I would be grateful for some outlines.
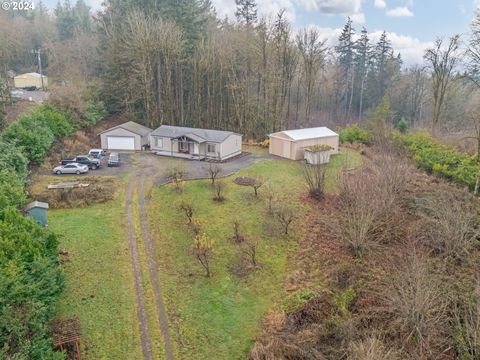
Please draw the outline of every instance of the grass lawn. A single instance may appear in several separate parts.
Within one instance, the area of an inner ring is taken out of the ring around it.
[[[183,194],[176,193],[171,184],[153,190],[148,212],[165,299],[168,310],[172,337],[175,342],[177,357],[184,359],[244,359],[261,329],[261,321],[268,310],[282,301],[284,280],[289,266],[289,254],[294,254],[298,242],[303,236],[302,218],[309,206],[300,200],[306,189],[301,171],[301,162],[263,159],[239,173],[224,179],[226,201],[222,203],[213,202],[213,193],[208,180],[186,182]],[[241,175],[259,175],[266,179],[276,194],[279,202],[286,203],[296,208],[297,219],[288,238],[282,237],[279,225],[266,211],[266,201],[262,194],[265,189],[261,187],[259,198],[255,198],[252,188],[235,185],[232,180]],[[195,209],[195,217],[201,222],[203,231],[215,241],[215,256],[212,262],[213,277],[206,278],[200,264],[189,252],[194,238],[186,223],[186,217],[176,208],[180,200],[192,203]],[[258,260],[261,265],[258,269],[244,276],[237,275],[232,269],[239,261],[240,257],[235,245],[230,240],[233,234],[233,219],[238,219],[245,237],[259,240]],[[343,166],[351,167],[359,163],[359,154],[349,150],[343,150],[342,154],[332,157],[328,173],[328,191],[335,191],[335,179],[338,172]]]
[[[78,316],[82,323],[84,343],[84,354],[87,359],[139,359],[143,357],[140,344],[139,329],[136,310],[136,302],[124,210],[124,192],[119,192],[115,200],[81,209],[53,210],[49,211],[49,228],[61,236],[59,248],[68,251],[68,260],[65,264],[66,288],[59,303],[58,316]]]

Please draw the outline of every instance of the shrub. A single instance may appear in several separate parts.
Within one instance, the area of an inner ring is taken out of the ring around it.
[[[0,169],[4,169],[13,171],[23,180],[25,180],[28,174],[28,161],[24,154],[23,154],[21,150],[11,144],[4,142],[0,141]]]
[[[63,357],[52,352],[52,343],[48,336],[47,325],[54,315],[55,304],[63,287],[63,280],[58,261],[58,245],[56,236],[50,232],[46,232],[30,219],[26,218],[13,208],[9,208],[0,212],[0,354],[0,358],[31,359],[58,359]]]
[[[403,134],[407,132],[408,126],[408,124],[404,117],[402,117],[398,123],[397,125],[397,129]]]
[[[476,181],[477,175],[480,171],[480,164],[475,157],[465,153],[458,152],[455,148],[441,144],[436,141],[426,132],[418,132],[413,134],[406,134],[394,133],[394,139],[404,147],[405,147],[420,168],[437,174],[463,185],[467,185],[470,189],[474,189]]]
[[[22,118],[21,121],[39,121],[43,122],[48,129],[50,129],[56,139],[57,138],[64,137],[70,135],[74,132],[74,128],[67,114],[58,110],[50,105],[45,104],[29,113]]]
[[[354,143],[369,144],[371,141],[371,137],[369,133],[365,130],[361,128],[356,124],[351,124],[344,128],[339,131],[339,138],[341,143],[349,142],[350,143]]]
[[[54,136],[51,130],[45,126],[43,122],[33,119],[22,118],[19,122],[11,125],[4,131],[3,138],[6,141],[20,148],[29,161],[36,163],[40,163],[43,159],[53,143],[54,139]]]
[[[25,202],[26,198],[24,187],[24,183],[22,179],[14,172],[11,170],[2,169],[4,170],[0,170],[0,209],[4,209],[8,206],[16,207],[21,205]]]
[[[305,149],[309,150],[313,152],[318,151],[328,151],[333,149],[330,145],[324,144],[320,145],[315,145],[306,147]]]

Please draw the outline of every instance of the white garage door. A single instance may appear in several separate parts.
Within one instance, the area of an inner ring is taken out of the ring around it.
[[[135,150],[135,142],[134,137],[127,137],[111,136],[107,136],[107,143],[108,149],[115,150]]]

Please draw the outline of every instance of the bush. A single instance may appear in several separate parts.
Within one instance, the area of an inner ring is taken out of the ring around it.
[[[43,122],[35,119],[22,118],[19,122],[11,125],[4,131],[3,138],[6,141],[21,149],[24,154],[30,162],[39,163],[41,162],[52,145],[54,140],[54,136],[51,130],[45,126]]]
[[[26,196],[24,187],[24,183],[20,177],[14,172],[10,170],[2,169],[4,170],[0,170],[0,209],[4,209],[8,206],[18,207],[24,203],[26,199]]]
[[[11,144],[0,141],[0,169],[4,169],[13,171],[23,180],[25,180],[28,174],[28,161],[22,151],[16,147],[11,145]]]
[[[47,323],[54,317],[56,302],[63,288],[63,278],[58,261],[58,245],[56,236],[50,232],[46,232],[30,219],[23,216],[16,210],[12,208],[8,208],[0,212],[0,345],[0,358],[31,359],[58,359],[63,357],[52,352],[52,343],[48,335]]]
[[[403,134],[407,132],[408,128],[408,124],[404,117],[402,117],[398,123],[397,125],[397,129]]]
[[[38,120],[44,122],[45,126],[51,130],[55,138],[64,137],[70,135],[74,132],[74,128],[70,121],[68,115],[47,104],[45,104],[26,115],[22,120],[25,121],[34,121]]]
[[[426,132],[420,132],[412,134],[406,134],[394,133],[394,139],[407,149],[413,159],[417,162],[418,166],[428,171],[445,177],[462,185],[467,185],[470,189],[474,189],[476,181],[477,175],[480,171],[480,165],[476,157],[465,153],[458,152],[455,148],[441,144],[436,141]]]
[[[346,127],[339,130],[339,138],[341,143],[349,142],[350,143],[354,143],[369,144],[371,141],[371,137],[369,133],[365,130],[361,128],[356,124],[351,124]]]

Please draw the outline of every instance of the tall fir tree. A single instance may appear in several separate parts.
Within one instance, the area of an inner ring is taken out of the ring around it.
[[[235,15],[238,21],[247,24],[245,25],[250,25],[254,24],[257,20],[258,16],[257,9],[257,5],[255,0],[235,0],[236,6],[236,10]]]

